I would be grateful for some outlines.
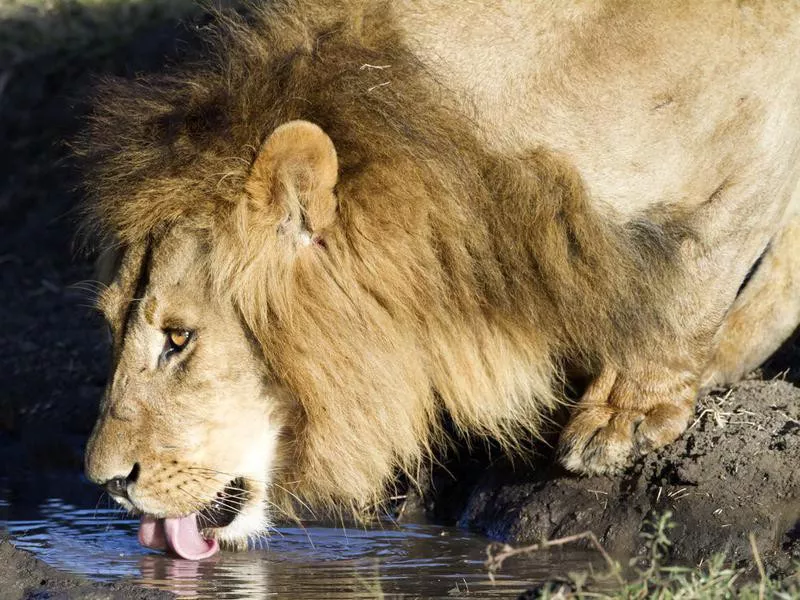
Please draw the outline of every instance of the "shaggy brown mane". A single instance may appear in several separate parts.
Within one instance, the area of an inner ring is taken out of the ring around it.
[[[175,224],[196,231],[209,250],[201,259],[213,290],[234,302],[273,374],[287,386],[302,408],[286,432],[290,444],[276,483],[313,504],[364,507],[376,502],[398,468],[414,475],[421,458],[441,439],[440,417],[444,409],[464,432],[493,436],[508,446],[536,432],[543,414],[553,405],[559,360],[567,356],[589,368],[601,363],[620,363],[637,340],[658,341],[671,330],[658,299],[670,297],[671,275],[683,231],[677,219],[650,214],[625,223],[590,206],[581,179],[567,162],[543,150],[526,156],[497,156],[486,151],[446,90],[424,71],[395,32],[390,2],[313,3],[284,0],[253,10],[249,19],[220,15],[208,61],[162,76],[104,83],[80,153],[87,162],[91,217],[104,235],[111,234],[125,247],[140,245]],[[245,184],[261,144],[277,126],[297,118],[317,123],[332,139],[340,162],[337,221],[326,233],[326,252],[290,260],[276,249],[274,226],[245,193]]]

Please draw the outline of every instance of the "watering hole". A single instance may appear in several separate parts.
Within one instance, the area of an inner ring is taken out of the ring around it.
[[[250,552],[239,553],[223,552],[206,561],[194,562],[174,558],[140,547],[137,540],[138,521],[109,505],[108,499],[83,482],[66,487],[74,493],[57,495],[58,483],[47,479],[24,483],[0,481],[0,517],[14,544],[57,568],[103,582],[121,581],[169,591],[184,598],[257,598],[280,597],[303,598],[514,598],[531,586],[572,570],[586,570],[592,557],[582,550],[561,550],[508,560],[492,584],[484,565],[486,547],[490,540],[457,528],[425,524],[403,524],[385,523],[370,529],[312,524],[280,527]]]

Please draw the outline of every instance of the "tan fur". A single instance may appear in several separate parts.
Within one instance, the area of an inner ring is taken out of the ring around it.
[[[443,440],[444,413],[467,435],[494,437],[511,450],[535,434],[555,402],[565,359],[598,376],[563,436],[564,462],[577,471],[604,472],[681,434],[725,315],[749,267],[776,232],[798,178],[798,75],[787,76],[778,88],[769,83],[798,57],[797,32],[775,5],[739,12],[721,3],[705,10],[678,1],[630,8],[609,1],[558,8],[538,2],[466,7],[461,15],[439,1],[377,2],[274,2],[253,11],[252,24],[222,17],[211,60],[164,77],[106,84],[80,152],[87,161],[92,220],[105,235],[115,237],[124,253],[120,275],[100,301],[115,331],[117,365],[87,456],[87,472],[96,482],[128,474],[135,462],[142,468],[133,508],[164,515],[196,510],[233,477],[244,477],[255,500],[287,510],[298,502],[315,510],[341,506],[364,510],[379,502],[399,469],[412,476]],[[179,372],[155,362],[169,318],[199,333],[189,366]],[[199,482],[192,503],[170,498],[170,456],[218,474]],[[187,422],[208,423],[206,450],[190,452],[158,449]],[[727,58],[730,27],[754,49],[752,63]],[[718,43],[722,58],[697,57],[696,42]],[[234,541],[257,529],[242,527],[212,534]]]
[[[793,200],[793,208],[786,223],[772,241],[755,273],[730,310],[716,336],[718,340],[714,354],[705,369],[703,380],[704,385],[722,385],[736,381],[766,360],[776,349],[794,333],[800,322],[800,189]]]

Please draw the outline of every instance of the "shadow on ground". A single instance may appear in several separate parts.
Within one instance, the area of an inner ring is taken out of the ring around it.
[[[761,377],[768,380],[773,379],[779,379],[787,381],[800,388],[800,328],[798,328],[790,338],[782,346],[764,365],[761,370]]]
[[[77,175],[70,167],[68,141],[77,133],[86,115],[93,82],[104,75],[125,76],[161,70],[170,59],[191,53],[197,46],[196,33],[203,22],[202,12],[189,0],[160,0],[100,3],[79,1],[47,3],[0,0],[0,137],[4,142],[0,149],[0,307],[0,372],[4,373],[0,403],[0,432],[17,435],[30,423],[55,425],[60,432],[85,433],[91,424],[105,380],[107,351],[104,328],[91,308],[91,255],[80,252],[76,238],[80,199]]]

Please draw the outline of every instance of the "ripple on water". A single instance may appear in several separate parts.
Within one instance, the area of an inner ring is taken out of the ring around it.
[[[490,584],[483,565],[487,540],[453,528],[425,525],[386,526],[370,530],[314,526],[278,528],[262,547],[246,553],[223,553],[203,562],[184,561],[141,548],[137,541],[138,521],[126,517],[118,508],[76,506],[58,498],[49,498],[32,507],[8,500],[14,496],[2,493],[0,505],[8,516],[8,529],[17,546],[31,551],[53,566],[101,581],[128,580],[171,591],[181,597],[202,598],[381,598],[387,596],[439,598],[506,598],[515,596],[533,583],[573,568],[586,568],[587,556],[579,553],[519,560],[499,574],[496,585]]]

